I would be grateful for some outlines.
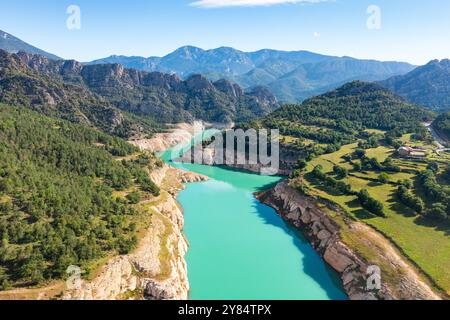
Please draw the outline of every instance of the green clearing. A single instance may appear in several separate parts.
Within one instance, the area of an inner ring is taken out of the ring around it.
[[[348,165],[342,157],[353,152],[357,148],[358,144],[356,142],[355,144],[347,145],[343,146],[339,151],[329,154],[323,155],[315,159],[308,164],[308,171],[311,171],[315,166],[320,165],[323,167],[325,172],[333,171],[333,166],[336,164],[348,168],[346,169],[351,169],[351,166]]]
[[[386,132],[385,130],[373,129],[366,129],[365,132],[372,134],[385,134]]]
[[[394,150],[385,146],[381,146],[376,148],[367,150],[366,155],[370,158],[376,158],[379,162],[383,162],[390,156],[394,153]]]

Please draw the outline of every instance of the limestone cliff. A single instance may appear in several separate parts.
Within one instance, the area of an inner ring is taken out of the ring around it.
[[[285,181],[278,184],[274,189],[259,195],[260,200],[276,209],[283,218],[300,230],[329,265],[341,275],[343,286],[350,299],[354,300],[417,299],[440,299],[414,267],[380,234],[365,224],[347,218],[338,208],[323,204],[319,200],[303,195]],[[381,289],[374,291],[367,290],[369,266],[378,266],[381,270]]]
[[[185,144],[190,142],[194,134],[201,132],[206,128],[207,124],[201,121],[197,121],[192,124],[181,123],[177,125],[168,132],[158,133],[153,138],[149,139],[142,139],[129,142],[144,150],[151,152],[163,152],[169,148],[179,144]]]
[[[190,182],[205,181],[207,177],[181,171],[165,165],[162,169],[152,172],[152,178],[162,189],[161,195],[147,204],[145,204],[149,214],[150,224],[144,235],[141,239],[136,250],[130,254],[112,258],[91,281],[84,281],[78,286],[64,293],[63,299],[98,300],[142,299],[161,300],[188,300],[189,286],[187,275],[187,267],[184,258],[188,248],[188,244],[182,233],[184,222],[183,214],[175,199],[176,194],[182,187],[182,182]]]

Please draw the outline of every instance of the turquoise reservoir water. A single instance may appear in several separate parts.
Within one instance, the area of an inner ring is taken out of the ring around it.
[[[191,164],[179,164],[168,161],[167,154],[162,157],[172,165],[182,169],[209,176],[213,180],[202,183],[188,184],[186,190],[180,192],[178,199],[184,209],[185,219],[185,234],[190,244],[187,256],[188,272],[191,287],[190,298],[194,300],[201,299],[262,299],[311,300],[346,299],[337,276],[323,261],[304,238],[284,222],[273,209],[258,202],[253,195],[254,192],[267,188],[278,182],[281,178],[262,176],[222,168]]]

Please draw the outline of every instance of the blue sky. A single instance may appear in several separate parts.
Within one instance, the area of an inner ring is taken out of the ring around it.
[[[0,0],[0,29],[10,33],[38,47],[62,57],[86,61],[115,54],[147,56],[164,55],[183,45],[192,45],[207,49],[223,46],[229,46],[246,51],[268,48],[287,50],[308,50],[325,54],[342,55],[383,60],[400,60],[422,65],[433,58],[450,58],[450,0],[327,0],[320,1],[308,0],[200,0],[194,5],[195,0],[41,0]],[[66,26],[67,15],[66,8],[73,4],[81,8],[81,30],[68,30]],[[372,30],[367,27],[367,8],[371,5],[377,5],[381,10],[381,30]]]

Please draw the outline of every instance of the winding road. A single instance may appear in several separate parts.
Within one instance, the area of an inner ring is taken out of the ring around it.
[[[437,145],[437,149],[434,151],[439,154],[440,152],[449,151],[450,151],[450,149],[445,147],[445,146],[447,143],[447,141],[441,137],[439,133],[434,129],[431,123],[424,123],[430,133],[434,139]]]

